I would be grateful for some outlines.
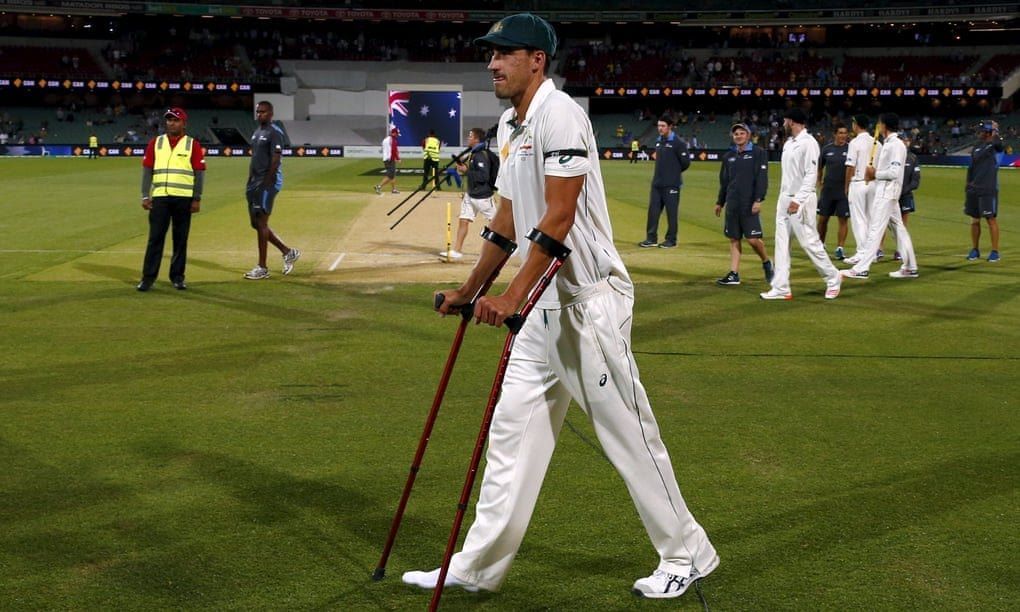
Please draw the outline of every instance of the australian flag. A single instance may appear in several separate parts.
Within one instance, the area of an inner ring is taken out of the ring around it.
[[[390,127],[395,127],[399,130],[398,144],[404,146],[417,146],[427,137],[429,130],[434,130],[437,136],[444,145],[460,147],[462,137],[461,106],[461,91],[453,91],[389,90],[388,118]]]

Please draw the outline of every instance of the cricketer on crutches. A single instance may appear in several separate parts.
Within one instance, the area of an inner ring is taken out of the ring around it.
[[[554,258],[530,294],[526,302],[519,312],[503,320],[509,331],[500,357],[480,428],[457,506],[454,521],[444,554],[437,582],[430,604],[429,610],[433,612],[437,609],[452,557],[457,543],[465,512],[473,490],[475,479],[491,424],[494,410],[499,398],[514,342],[528,316],[570,253],[570,249],[535,229],[529,234],[528,238],[551,249]]]
[[[459,353],[468,322],[472,319],[473,304],[488,291],[509,258],[517,248],[516,243],[496,234],[486,227],[481,234],[484,239],[494,244],[503,251],[503,257],[490,276],[467,306],[460,308],[462,320],[457,330],[434,397],[397,509],[394,515],[385,545],[379,562],[373,576],[373,580],[381,580],[385,575],[386,565],[402,521],[403,515],[426,450],[451,375]],[[437,310],[441,305],[443,295],[435,295]]]

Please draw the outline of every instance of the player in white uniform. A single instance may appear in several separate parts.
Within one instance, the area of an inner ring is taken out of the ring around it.
[[[804,110],[794,107],[784,114],[784,124],[788,137],[783,147],[781,162],[782,177],[777,205],[774,262],[775,268],[770,290],[759,295],[764,300],[792,300],[790,281],[791,258],[790,251],[790,239],[792,233],[826,282],[825,299],[834,299],[839,296],[841,280],[840,274],[830,260],[818,236],[815,226],[817,207],[817,167],[820,151],[817,141],[806,129],[807,116]]]
[[[875,166],[868,168],[865,177],[876,185],[876,192],[864,251],[852,268],[840,272],[843,276],[849,278],[863,279],[869,276],[870,265],[874,262],[882,238],[888,226],[893,226],[897,241],[897,249],[903,258],[901,268],[889,274],[895,278],[914,278],[918,276],[917,262],[910,235],[902,218],[899,201],[903,181],[904,165],[907,155],[906,147],[895,132],[899,127],[899,117],[894,113],[885,113],[879,119],[879,129],[884,141]]]
[[[846,162],[846,186],[850,209],[851,230],[854,236],[856,252],[854,256],[846,258],[847,263],[855,265],[863,254],[870,224],[870,217],[875,195],[875,183],[866,181],[865,172],[871,160],[871,153],[875,140],[868,132],[870,121],[866,115],[855,115],[851,126],[856,135],[849,143]],[[881,145],[879,145],[875,155],[876,160]]]
[[[547,245],[564,245],[572,251],[524,325],[514,345],[489,434],[486,464],[474,521],[465,538],[461,552],[454,554],[445,585],[497,591],[504,581],[523,538],[571,399],[576,401],[589,418],[605,452],[627,486],[660,561],[654,573],[633,583],[636,594],[656,598],[677,597],[718,566],[718,557],[703,528],[695,520],[685,504],[631,352],[633,284],[615,248],[599,163],[597,144],[586,112],[544,76],[557,39],[550,25],[541,18],[525,13],[504,18],[476,43],[494,48],[489,66],[497,97],[513,102],[500,119],[497,140],[502,161],[497,184],[501,200],[490,227],[495,233],[515,239],[524,262],[502,295],[480,298],[474,308],[475,320],[496,326],[515,313],[552,260]],[[444,298],[439,309],[444,315],[467,303],[503,258],[502,251],[488,241],[475,268],[461,288],[441,292]],[[424,588],[434,588],[440,572],[405,572],[403,581]],[[533,242],[527,238],[534,227],[542,235]]]

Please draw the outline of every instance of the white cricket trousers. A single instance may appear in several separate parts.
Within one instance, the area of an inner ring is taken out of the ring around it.
[[[875,199],[865,248],[858,263],[853,266],[854,271],[863,272],[869,271],[871,265],[875,260],[882,236],[890,225],[894,230],[897,242],[897,248],[902,258],[901,267],[910,270],[917,270],[917,263],[911,237],[903,221],[898,199]]]
[[[686,577],[693,567],[706,567],[717,555],[703,528],[697,523],[684,502],[630,349],[633,299],[602,281],[584,301],[558,310],[533,310],[515,342],[489,434],[486,461],[475,517],[460,552],[452,558],[451,571],[455,577],[490,591],[499,590],[524,537],[571,398],[575,399],[591,421],[602,448],[623,479],[660,560],[659,569]]]
[[[788,211],[789,204],[793,197],[788,195],[780,195],[777,204],[774,257],[774,275],[771,285],[774,290],[784,293],[790,293],[790,277],[791,263],[790,244],[791,234],[794,235],[820,274],[826,281],[828,287],[839,283],[839,273],[829,258],[818,236],[814,223],[817,210],[817,196],[813,194],[801,203],[798,213],[791,215]]]
[[[870,224],[870,218],[877,184],[873,181],[867,182],[855,180],[850,183],[848,194],[851,228],[855,241],[856,257],[861,257],[865,248]]]

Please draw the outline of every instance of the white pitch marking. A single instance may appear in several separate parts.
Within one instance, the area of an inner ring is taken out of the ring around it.
[[[341,253],[334,261],[328,270],[333,272],[337,268],[346,255],[346,253]]]

